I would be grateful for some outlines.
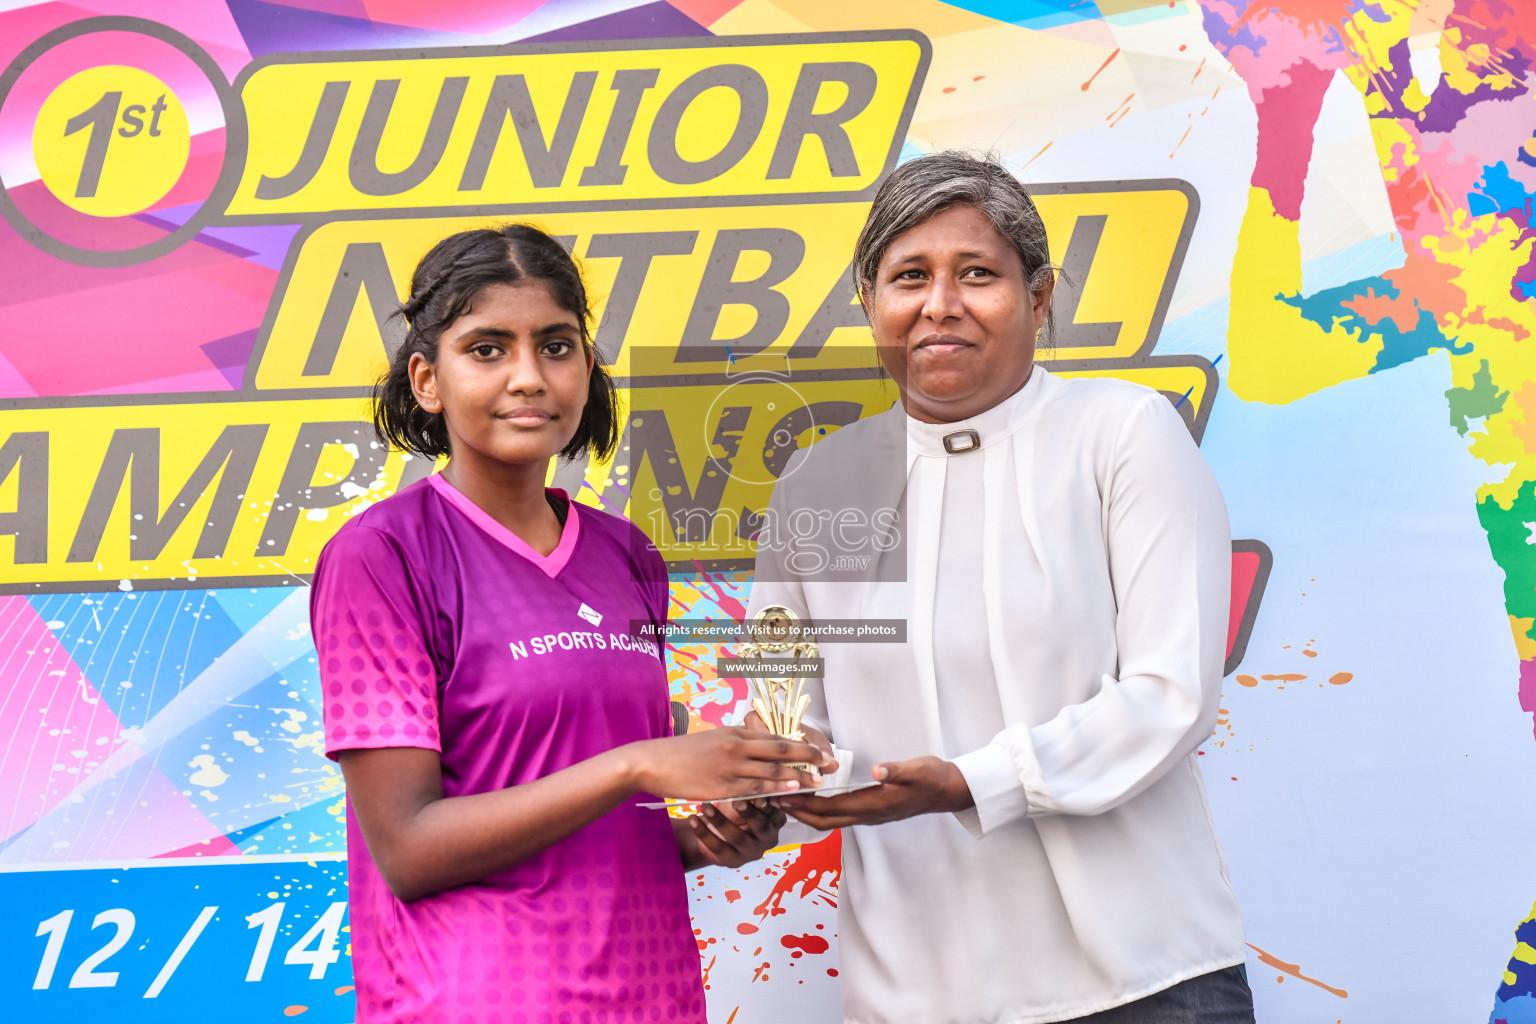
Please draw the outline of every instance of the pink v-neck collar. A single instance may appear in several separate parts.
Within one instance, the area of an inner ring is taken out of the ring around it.
[[[579,536],[579,517],[576,504],[563,489],[547,487],[547,491],[567,499],[567,513],[560,540],[556,548],[547,556],[542,555],[521,538],[492,517],[439,474],[434,474],[427,479],[437,492],[487,534],[512,551],[536,565],[550,578],[556,577],[566,565],[574,551]]]

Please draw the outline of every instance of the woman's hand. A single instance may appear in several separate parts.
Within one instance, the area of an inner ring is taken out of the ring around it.
[[[953,763],[933,755],[877,765],[872,774],[880,786],[827,797],[809,795],[778,797],[774,802],[797,820],[819,830],[830,830],[847,826],[876,824],[899,820],[926,813],[961,811],[975,804],[963,775]]]
[[[809,763],[821,769],[836,767],[829,754],[805,742],[794,741],[739,727],[721,727],[671,738],[636,742],[620,749],[637,790],[668,798],[710,800],[818,786],[819,780],[807,772],[790,767],[787,762]]]
[[[717,805],[705,804],[697,815],[673,823],[686,871],[712,865],[735,868],[758,859],[777,844],[778,833],[786,819],[784,812],[765,800]]]

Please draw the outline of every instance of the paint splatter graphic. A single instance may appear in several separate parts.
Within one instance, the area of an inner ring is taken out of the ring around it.
[[[669,643],[668,671],[673,700],[683,704],[688,710],[691,729],[703,724],[716,726],[737,713],[738,704],[747,697],[746,681],[722,679],[715,670],[720,651],[715,643]],[[746,611],[745,601],[749,581],[746,573],[701,573],[698,579],[674,580],[671,590],[673,616],[714,622],[744,619]]]
[[[1230,283],[1228,386],[1244,400],[1283,405],[1339,382],[1376,373],[1433,352],[1448,352],[1455,383],[1446,393],[1448,417],[1482,463],[1503,469],[1477,491],[1477,510],[1494,559],[1506,574],[1505,601],[1520,658],[1519,707],[1536,713],[1536,561],[1528,555],[1536,513],[1536,432],[1528,426],[1536,412],[1536,354],[1524,343],[1536,329],[1536,225],[1536,139],[1531,115],[1536,29],[1528,4],[1502,0],[1451,0],[1435,4],[1365,0],[1299,0],[1250,4],[1237,0],[1200,0],[1206,34],[1246,83],[1258,113],[1257,153]],[[1362,97],[1403,257],[1398,268],[1306,294],[1302,286],[1300,220],[1315,131],[1327,88],[1340,70]],[[1521,1013],[1507,1002],[1533,992],[1529,938],[1521,936],[1495,1000],[1494,1020]],[[1438,33],[1438,74],[1424,75],[1410,65],[1410,36],[1428,31]],[[1327,681],[1336,687],[1349,683],[1348,673],[1333,673]]]
[[[1316,986],[1340,998],[1348,998],[1348,993],[1345,989],[1336,988],[1302,973],[1299,965],[1288,963],[1249,943],[1248,947],[1256,951],[1260,962],[1281,972],[1276,981],[1283,983],[1286,975]]]

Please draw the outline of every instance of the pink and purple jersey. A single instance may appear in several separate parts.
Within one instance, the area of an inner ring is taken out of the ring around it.
[[[327,751],[400,746],[439,750],[445,798],[492,791],[538,779],[627,742],[670,736],[669,693],[659,645],[633,631],[632,621],[664,624],[668,601],[665,566],[645,536],[628,521],[571,501],[558,547],[543,557],[438,476],[431,476],[356,516],[324,548],[314,576],[311,618],[324,692]],[[594,1024],[648,1021],[705,1022],[703,990],[680,854],[666,813],[636,807],[640,795],[550,848],[498,874],[407,903],[396,898],[382,879],[348,808],[351,932],[358,1024]]]

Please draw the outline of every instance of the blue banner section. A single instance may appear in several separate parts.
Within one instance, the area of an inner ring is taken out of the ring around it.
[[[304,1024],[341,1024],[355,1020],[345,863],[339,860],[212,860],[91,869],[0,873],[0,996],[4,1019],[55,1024],[159,1024],[170,1021],[217,1021],[221,1024],[292,1019]]]

